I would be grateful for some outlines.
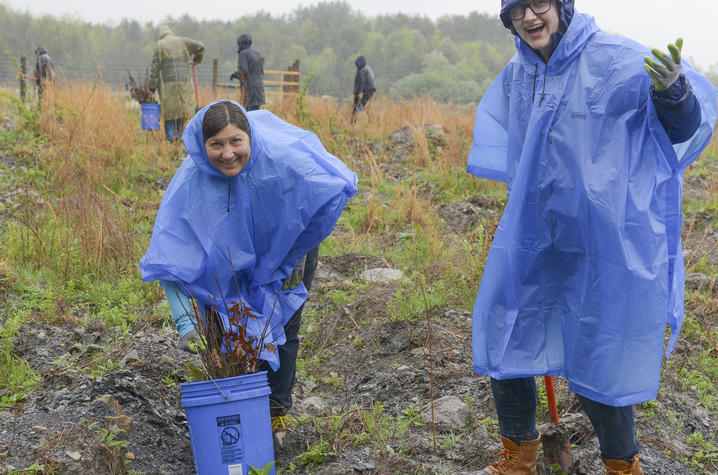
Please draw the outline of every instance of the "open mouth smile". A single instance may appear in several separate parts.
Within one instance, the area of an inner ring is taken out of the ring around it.
[[[545,28],[545,24],[539,24],[541,25],[536,25],[528,27],[525,28],[528,34],[532,37],[539,36],[541,33]]]

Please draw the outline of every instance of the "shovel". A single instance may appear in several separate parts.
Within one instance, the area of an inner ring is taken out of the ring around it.
[[[193,78],[195,97],[196,103],[195,112],[198,112],[201,108],[199,103],[198,86],[196,71],[196,67],[195,69],[196,63],[194,62],[190,62],[190,63],[192,67]]]
[[[560,465],[562,473],[569,474],[572,467],[572,461],[570,445],[570,437],[567,429],[561,425],[559,420],[554,388],[553,376],[545,376],[545,385],[550,416],[552,426],[542,434],[542,442],[544,457],[547,465]]]

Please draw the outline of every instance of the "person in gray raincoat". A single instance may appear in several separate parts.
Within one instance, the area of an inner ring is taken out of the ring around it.
[[[477,108],[473,142],[466,169],[476,176],[506,183],[509,197],[489,251],[473,311],[473,369],[476,374],[489,375],[504,448],[480,474],[535,474],[541,437],[536,428],[537,389],[535,375],[563,376],[594,427],[606,473],[642,475],[632,405],[657,398],[664,344],[666,357],[675,348],[683,318],[684,268],[681,241],[681,199],[684,169],[696,159],[710,139],[718,115],[715,87],[681,59],[682,39],[668,45],[669,54],[602,31],[591,16],[574,11],[574,0],[502,0],[500,19],[514,35],[517,52],[490,87]],[[667,325],[672,331],[665,345]]]
[[[357,67],[357,71],[355,75],[353,92],[354,96],[353,109],[353,114],[357,111],[363,111],[367,103],[376,91],[376,85],[373,69],[368,65],[364,56],[360,54],[355,61],[355,66]]]
[[[36,56],[35,75],[35,81],[39,100],[41,103],[43,91],[54,78],[54,69],[52,61],[45,48],[41,46],[38,46],[35,51]]]
[[[252,42],[251,34],[242,34],[237,38],[238,52],[238,69],[230,76],[230,80],[239,79],[242,92],[242,99],[247,110],[248,111],[258,110],[265,102],[265,98],[263,78],[263,68],[262,59],[258,52],[251,48]]]
[[[167,141],[179,140],[186,122],[195,115],[196,102],[193,84],[192,62],[201,63],[205,50],[204,44],[199,41],[174,35],[166,24],[159,27],[158,41],[153,56],[151,68],[149,89],[153,92],[158,91],[162,118],[164,122]]]

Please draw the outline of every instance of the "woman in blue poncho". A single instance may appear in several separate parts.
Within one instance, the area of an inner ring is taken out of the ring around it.
[[[508,183],[508,200],[488,256],[474,308],[473,327],[474,372],[490,376],[504,449],[484,473],[534,474],[540,437],[534,424],[537,401],[535,375],[563,376],[569,381],[569,389],[576,393],[595,430],[607,473],[641,474],[632,405],[657,397],[666,323],[672,328],[666,355],[674,348],[683,318],[684,271],[680,238],[682,173],[709,142],[716,119],[716,90],[680,58],[681,39],[669,47],[670,55],[653,50],[660,63],[649,57],[650,51],[635,42],[600,31],[592,17],[574,11],[573,0],[502,0],[501,21],[514,33],[517,51],[482,99],[477,110],[473,142],[467,169],[473,175]]]
[[[251,308],[257,319],[249,319],[247,332],[277,347],[278,351],[261,351],[264,368],[269,370],[271,413],[280,417],[291,407],[302,309],[317,265],[318,246],[331,232],[348,200],[357,193],[357,177],[340,160],[327,152],[314,134],[286,123],[268,111],[245,112],[239,104],[229,101],[217,101],[200,110],[190,122],[182,136],[188,155],[168,186],[156,217],[150,245],[140,264],[143,281],[160,280],[167,296],[183,349],[190,350],[190,340],[198,340],[197,323],[191,311],[190,296],[210,314],[219,318],[224,329],[231,328],[226,305],[240,301]]]

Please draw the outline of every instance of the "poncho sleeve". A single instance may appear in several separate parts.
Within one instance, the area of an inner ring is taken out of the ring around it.
[[[467,171],[476,176],[506,183],[508,182],[507,169],[507,155],[509,111],[509,93],[507,89],[506,78],[510,76],[511,63],[509,63],[494,81],[482,99],[477,109],[475,121],[473,143],[468,160]]]

